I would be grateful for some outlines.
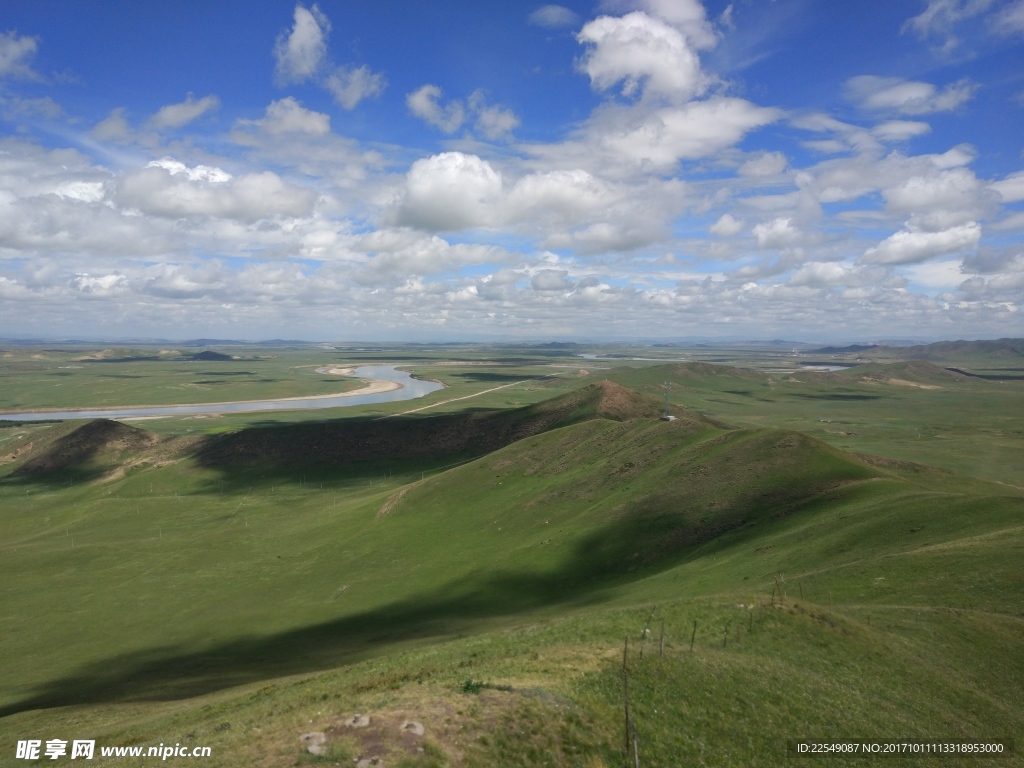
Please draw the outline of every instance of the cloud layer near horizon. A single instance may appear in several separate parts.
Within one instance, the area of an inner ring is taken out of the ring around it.
[[[843,338],[901,333],[927,336],[1023,333],[1024,253],[1019,246],[1024,224],[1024,175],[1019,160],[991,179],[973,170],[980,150],[964,139],[930,152],[913,152],[909,143],[932,132],[931,118],[970,110],[980,85],[964,77],[942,83],[850,72],[841,89],[848,111],[782,108],[750,96],[704,62],[737,29],[735,16],[712,20],[697,0],[606,3],[606,14],[587,20],[563,6],[539,6],[522,19],[522,26],[573,37],[578,55],[564,64],[592,91],[592,108],[553,136],[540,139],[500,92],[462,91],[426,80],[398,94],[407,119],[440,142],[432,151],[356,140],[339,131],[337,117],[306,105],[297,88],[322,89],[346,115],[384,97],[389,79],[379,64],[333,63],[330,42],[334,22],[317,6],[297,5],[267,54],[279,93],[256,112],[235,112],[230,94],[184,95],[136,118],[120,104],[90,126],[66,123],[64,143],[23,131],[0,136],[0,320],[11,333],[178,336],[217,333],[251,337],[303,335],[326,338],[776,335]],[[47,40],[11,32],[0,35],[0,104],[10,119],[62,108],[18,95],[19,83],[47,81],[34,60]],[[906,28],[924,40],[950,34],[957,21],[913,17]],[[203,128],[216,119],[229,122],[217,132]]]

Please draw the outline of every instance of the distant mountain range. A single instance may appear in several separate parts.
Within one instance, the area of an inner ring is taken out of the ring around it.
[[[959,359],[975,357],[1003,359],[1024,356],[1024,338],[1002,338],[994,340],[956,340],[909,346],[867,345],[851,345],[843,347],[831,346],[813,350],[817,353],[839,355],[875,357],[895,357],[907,360],[930,360]]]
[[[199,338],[180,342],[180,345],[187,346],[230,346],[245,345],[249,346],[256,345],[274,346],[291,345],[307,345],[319,342],[314,342],[299,340],[276,339],[253,342],[249,341],[226,339]]]

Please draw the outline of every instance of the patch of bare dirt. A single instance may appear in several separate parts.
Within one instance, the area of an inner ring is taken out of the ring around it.
[[[31,441],[0,457],[0,463],[9,463],[15,461],[23,455],[31,451],[35,443]]]
[[[388,498],[381,507],[376,515],[376,519],[380,519],[388,515],[402,500],[412,486],[410,485],[402,488],[398,491],[390,496]]]
[[[886,383],[899,386],[905,386],[931,390],[940,389],[941,387],[934,385],[930,385],[897,378],[890,378],[885,380]]]
[[[313,725],[317,730],[297,735],[296,745],[312,754],[329,755],[337,742],[342,742],[353,756],[348,764],[354,766],[391,766],[410,757],[435,758],[455,768],[468,764],[486,764],[480,760],[496,756],[492,749],[500,741],[521,746],[543,746],[557,764],[562,764],[561,735],[567,717],[578,716],[572,703],[558,696],[539,689],[498,690],[485,688],[476,693],[433,694],[367,712],[347,713]]]

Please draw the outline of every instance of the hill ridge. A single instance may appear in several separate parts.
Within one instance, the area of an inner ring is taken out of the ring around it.
[[[200,462],[208,466],[221,466],[242,461],[266,461],[290,463],[314,461],[354,461],[421,458],[444,456],[480,456],[536,434],[592,419],[619,421],[660,418],[663,408],[657,399],[606,380],[602,380],[538,403],[513,409],[373,421],[344,420],[278,427],[252,428],[215,437],[205,443],[196,454]],[[709,421],[693,412],[675,408],[677,418],[691,424],[710,425]]]

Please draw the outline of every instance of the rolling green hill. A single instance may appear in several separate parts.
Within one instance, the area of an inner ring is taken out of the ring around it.
[[[1014,338],[1002,338],[991,340],[966,340],[944,341],[927,344],[897,347],[882,345],[853,345],[844,348],[828,347],[816,351],[823,353],[840,354],[848,357],[871,358],[882,358],[910,360],[996,362],[1019,361],[1024,355],[1024,339]]]
[[[596,418],[619,421],[636,418],[657,418],[661,412],[661,405],[652,397],[639,395],[611,382],[603,381],[587,385],[567,394],[524,407],[497,411],[491,410],[400,419],[353,420],[248,429],[210,439],[198,453],[199,461],[209,467],[234,466],[257,462],[273,467],[379,460],[431,459],[482,455],[529,436],[554,428]]]
[[[939,386],[946,386],[964,383],[969,377],[960,372],[941,367],[933,363],[921,360],[890,363],[867,363],[853,366],[837,372],[815,371],[798,371],[790,375],[797,381],[814,382],[848,383],[854,381],[869,383],[886,383],[900,385],[908,385],[921,384]]]
[[[183,743],[214,746],[213,766],[350,762],[376,754],[388,765],[622,765],[622,643],[627,636],[631,698],[644,765],[783,765],[786,738],[1019,738],[1024,720],[1024,580],[1024,491],[911,462],[846,451],[799,431],[768,426],[740,428],[677,406],[675,422],[660,421],[656,387],[666,370],[616,372],[615,377],[646,382],[647,395],[604,381],[526,408],[427,417],[294,425],[174,441],[108,421],[51,428],[7,465],[0,486],[0,573],[4,610],[1,619],[0,737],[6,742],[43,732],[120,744]],[[704,391],[771,392],[769,376],[677,366],[667,374]],[[300,736],[323,733],[325,755],[310,754]],[[422,739],[399,732],[405,719],[425,724]],[[343,724],[357,712],[372,716],[365,731]]]

